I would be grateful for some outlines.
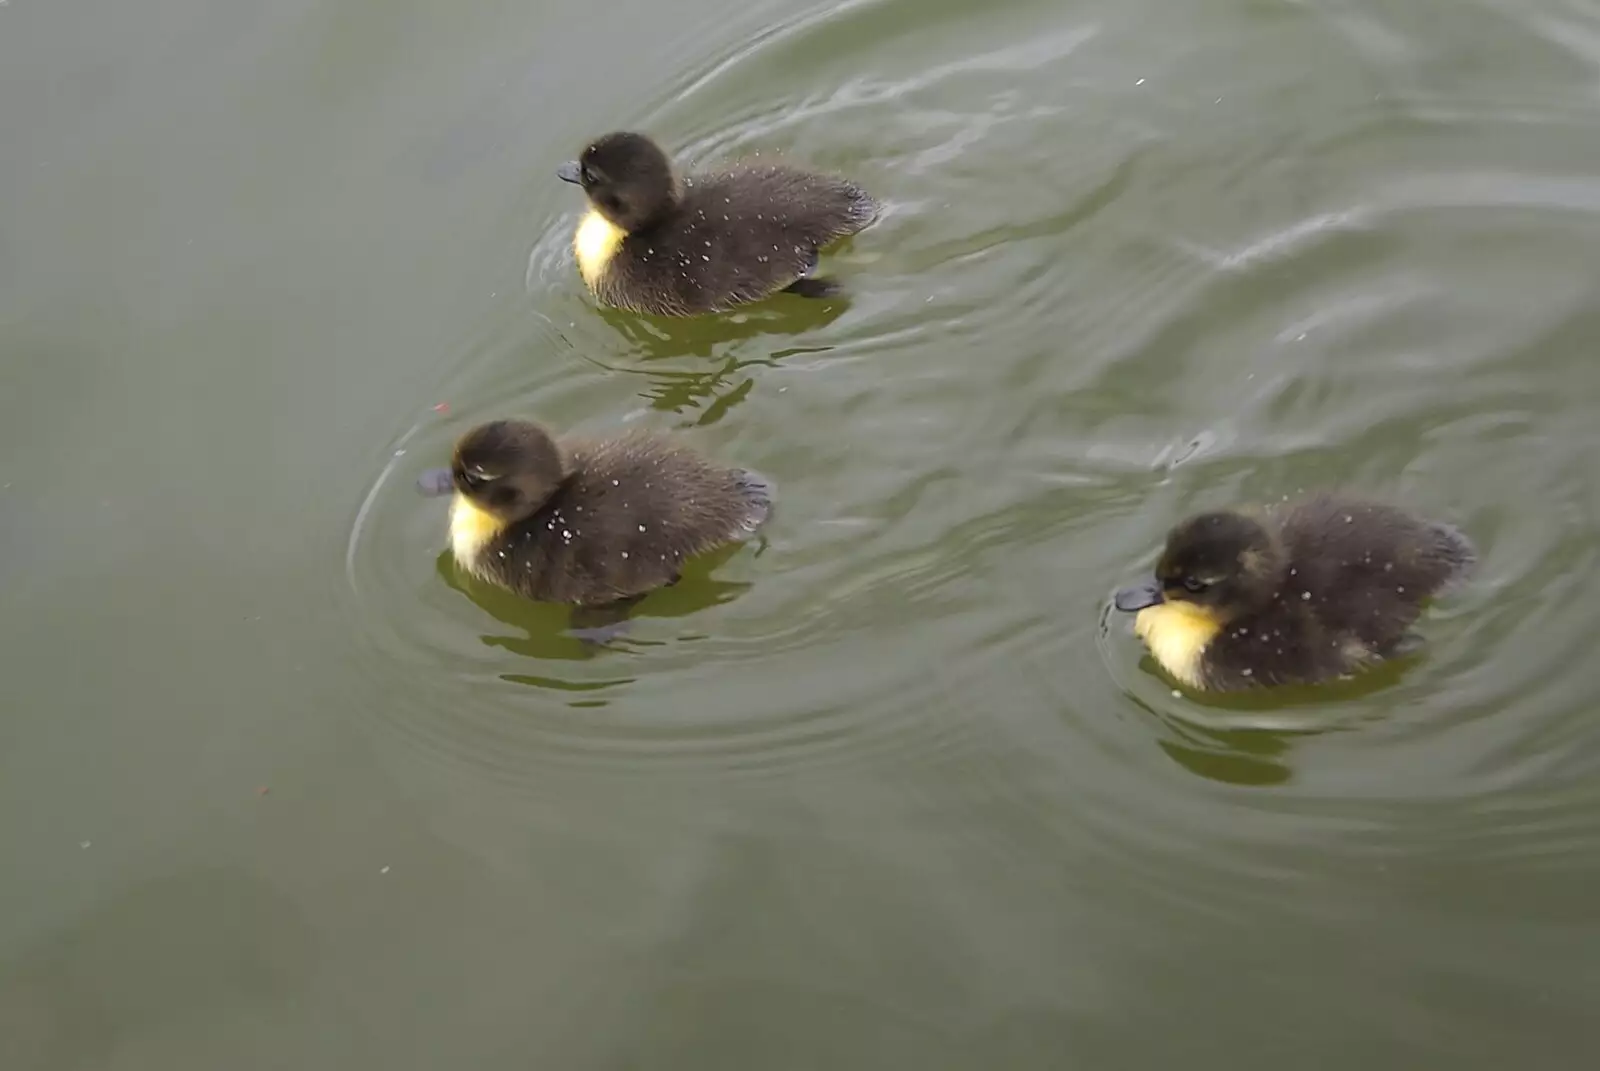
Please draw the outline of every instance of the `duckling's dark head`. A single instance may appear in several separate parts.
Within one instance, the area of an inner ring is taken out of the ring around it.
[[[1165,549],[1157,564],[1153,580],[1118,592],[1115,601],[1117,609],[1130,612],[1167,602],[1191,603],[1206,609],[1210,618],[1225,621],[1268,603],[1278,591],[1285,577],[1287,562],[1283,548],[1261,521],[1240,512],[1223,511],[1200,514],[1183,521],[1169,533]]]
[[[603,136],[586,147],[578,160],[563,164],[556,173],[563,180],[581,185],[594,208],[622,231],[630,233],[642,229],[672,210],[679,197],[678,181],[669,157],[657,144],[640,133],[618,132]]]
[[[456,444],[450,468],[430,470],[417,481],[424,493],[439,494],[458,492],[480,509],[510,524],[540,509],[562,482],[566,475],[561,451],[549,434],[536,423],[519,420],[498,420],[478,426],[465,434]]]

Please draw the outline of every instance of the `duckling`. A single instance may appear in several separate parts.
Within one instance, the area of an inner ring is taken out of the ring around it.
[[[1203,513],[1183,521],[1170,532],[1152,581],[1116,592],[1115,608],[1136,613],[1135,630],[1167,673],[1193,689],[1229,691],[1278,684],[1310,684],[1351,673],[1412,649],[1416,641],[1408,632],[1426,600],[1465,578],[1477,558],[1471,542],[1452,525],[1424,520],[1398,507],[1324,492],[1290,505]]]
[[[665,151],[643,134],[616,131],[588,144],[579,159],[561,165],[557,177],[583,187],[591,207],[575,232],[574,249],[581,276],[601,303],[633,311],[668,316],[683,316],[718,311],[787,291],[810,297],[827,297],[839,292],[836,282],[814,275],[821,247],[860,231],[876,219],[880,207],[870,195],[848,180],[773,164],[741,164],[727,170],[679,177]]]
[[[456,443],[450,468],[431,469],[417,480],[426,495],[454,494],[450,512],[451,545],[456,562],[474,576],[531,599],[590,607],[623,604],[675,582],[686,558],[750,537],[766,521],[772,506],[772,486],[754,472],[716,465],[662,436],[639,431],[614,439],[556,442],[542,426],[525,420],[496,420],[471,429]]]

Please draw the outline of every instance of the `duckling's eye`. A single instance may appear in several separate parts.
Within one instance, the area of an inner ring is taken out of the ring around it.
[[[1183,578],[1182,587],[1190,594],[1198,594],[1204,591],[1208,586],[1204,581],[1192,576]]]
[[[477,488],[495,478],[481,468],[474,466],[463,471],[463,479],[469,488]]]

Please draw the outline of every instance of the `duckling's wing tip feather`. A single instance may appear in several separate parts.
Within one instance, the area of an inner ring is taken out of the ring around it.
[[[851,208],[851,218],[857,229],[863,229],[875,222],[881,214],[883,207],[879,201],[860,187],[852,186],[853,200]]]
[[[1440,586],[1441,591],[1449,590],[1464,581],[1476,568],[1478,561],[1478,552],[1470,538],[1459,528],[1447,522],[1435,522],[1431,525],[1439,538],[1443,558],[1448,564],[1449,570]]]
[[[775,486],[770,479],[752,470],[739,470],[735,480],[747,504],[747,509],[739,524],[745,533],[753,533],[765,523],[772,511],[775,499]]]

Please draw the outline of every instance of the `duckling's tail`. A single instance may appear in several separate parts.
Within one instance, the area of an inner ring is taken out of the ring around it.
[[[785,292],[796,294],[803,297],[818,299],[837,297],[843,293],[843,286],[829,277],[804,276],[784,288]]]
[[[751,470],[739,470],[735,477],[736,483],[748,506],[738,525],[743,536],[752,535],[760,529],[770,517],[775,501],[775,489],[771,480]]]
[[[1468,537],[1456,526],[1443,522],[1434,522],[1430,525],[1438,538],[1438,551],[1440,560],[1447,568],[1446,574],[1436,589],[1436,593],[1443,594],[1458,586],[1468,578],[1475,569],[1478,559],[1476,548]]]
[[[848,190],[852,197],[849,213],[850,221],[855,229],[850,233],[856,233],[866,228],[878,219],[882,211],[882,204],[855,183],[848,183]]]

